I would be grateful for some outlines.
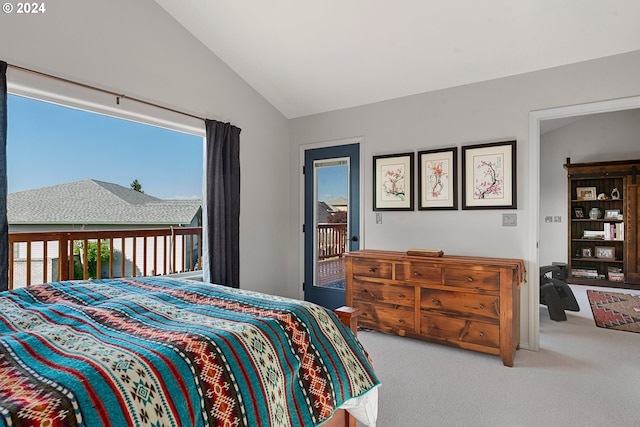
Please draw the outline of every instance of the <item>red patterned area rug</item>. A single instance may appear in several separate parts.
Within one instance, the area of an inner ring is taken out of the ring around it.
[[[640,295],[633,295],[621,293],[587,290],[587,296],[589,301],[596,325],[599,327],[640,333]]]

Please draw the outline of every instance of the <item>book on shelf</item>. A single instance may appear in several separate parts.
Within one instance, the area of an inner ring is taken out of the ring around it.
[[[605,222],[603,232],[603,240],[624,240],[624,223],[611,223]],[[585,229],[585,234],[587,231]]]
[[[624,274],[621,272],[616,273],[612,272],[609,272],[608,275],[608,280],[615,282],[624,282]]]
[[[583,239],[598,239],[603,240],[605,237],[605,231],[603,230],[584,230],[583,233]]]
[[[588,268],[574,268],[570,271],[573,277],[586,278],[594,278],[592,279],[598,278],[599,275],[597,270]]]

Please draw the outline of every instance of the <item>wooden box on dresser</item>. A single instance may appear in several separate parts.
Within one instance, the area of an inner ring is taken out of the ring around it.
[[[372,330],[441,343],[500,356],[505,366],[513,366],[515,351],[519,348],[520,326],[520,284],[524,274],[524,266],[521,260],[494,258],[453,256],[434,257],[410,256],[403,252],[372,250],[361,250],[346,254],[346,305],[360,309],[359,325]]]

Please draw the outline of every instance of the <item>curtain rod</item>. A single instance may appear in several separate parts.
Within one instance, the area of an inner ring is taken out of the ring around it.
[[[126,96],[125,94],[121,94],[108,90],[94,86],[59,77],[19,66],[11,64],[7,64],[8,67],[56,80],[71,84],[106,94],[111,95],[116,97],[116,102],[119,106],[121,99],[126,99],[150,106],[196,119],[203,121],[207,119],[195,115],[150,102],[138,98]]]

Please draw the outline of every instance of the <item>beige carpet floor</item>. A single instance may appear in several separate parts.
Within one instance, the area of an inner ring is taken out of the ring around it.
[[[571,286],[581,308],[580,312],[567,312],[568,321],[562,322],[551,321],[545,306],[540,307],[541,351],[518,350],[513,368],[504,367],[499,357],[376,332],[360,331],[359,338],[372,357],[380,381],[378,427],[437,426],[547,427],[598,426],[640,426],[640,334],[596,328],[586,295],[587,286]]]

